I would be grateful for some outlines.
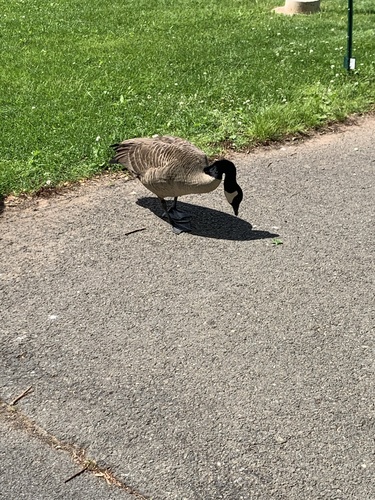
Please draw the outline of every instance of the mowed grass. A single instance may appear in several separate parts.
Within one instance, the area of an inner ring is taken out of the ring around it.
[[[355,1],[354,36],[354,55],[357,61],[357,70],[349,74],[342,68],[346,45],[347,2],[343,0],[322,1],[322,12],[318,15],[286,17],[272,13],[270,9],[285,2],[278,0],[126,0],[74,0],[45,1],[39,0],[0,0],[0,34],[1,42],[0,91],[0,195],[36,191],[45,186],[53,186],[93,175],[107,168],[111,144],[128,137],[151,135],[157,133],[178,135],[189,139],[210,153],[217,151],[224,142],[238,148],[317,126],[332,120],[341,120],[352,112],[370,110],[375,100],[375,11],[372,0]]]

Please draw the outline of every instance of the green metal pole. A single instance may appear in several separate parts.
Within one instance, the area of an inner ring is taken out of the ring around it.
[[[344,66],[349,72],[351,69],[355,69],[355,59],[352,58],[352,53],[353,31],[353,0],[348,0],[348,17],[347,40],[347,53],[344,59]]]

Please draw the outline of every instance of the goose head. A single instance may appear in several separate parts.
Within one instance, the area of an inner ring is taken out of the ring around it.
[[[228,202],[232,207],[235,215],[237,216],[238,214],[240,204],[243,198],[243,192],[241,188],[238,184],[236,180],[236,167],[231,161],[224,159],[214,162],[210,168],[217,173],[217,178],[221,179],[223,174],[225,175],[224,180],[224,193]]]

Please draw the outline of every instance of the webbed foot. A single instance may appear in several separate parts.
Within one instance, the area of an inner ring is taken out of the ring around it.
[[[171,207],[168,211],[170,218],[175,221],[180,221],[184,222],[187,221],[191,221],[191,215],[188,213],[178,210],[177,208]]]
[[[183,232],[191,232],[192,230],[191,224],[190,220],[187,220],[182,222],[180,221],[173,221],[172,224],[172,229],[175,234],[180,234]]]
[[[162,205],[164,209],[164,213],[162,214],[162,218],[167,219],[172,226],[173,231],[175,234],[179,234],[183,232],[192,232],[191,221],[191,215],[185,212],[178,210],[176,207],[177,198],[175,198],[174,202],[171,208],[167,210],[167,206],[165,200],[163,199],[160,200]]]

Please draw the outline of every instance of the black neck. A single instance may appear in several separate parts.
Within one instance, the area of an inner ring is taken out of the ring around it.
[[[211,165],[204,169],[205,173],[217,179],[222,179],[223,174],[225,174],[224,183],[224,190],[230,193],[236,191],[237,187],[236,176],[236,169],[235,165],[231,162],[225,159],[216,161]]]

